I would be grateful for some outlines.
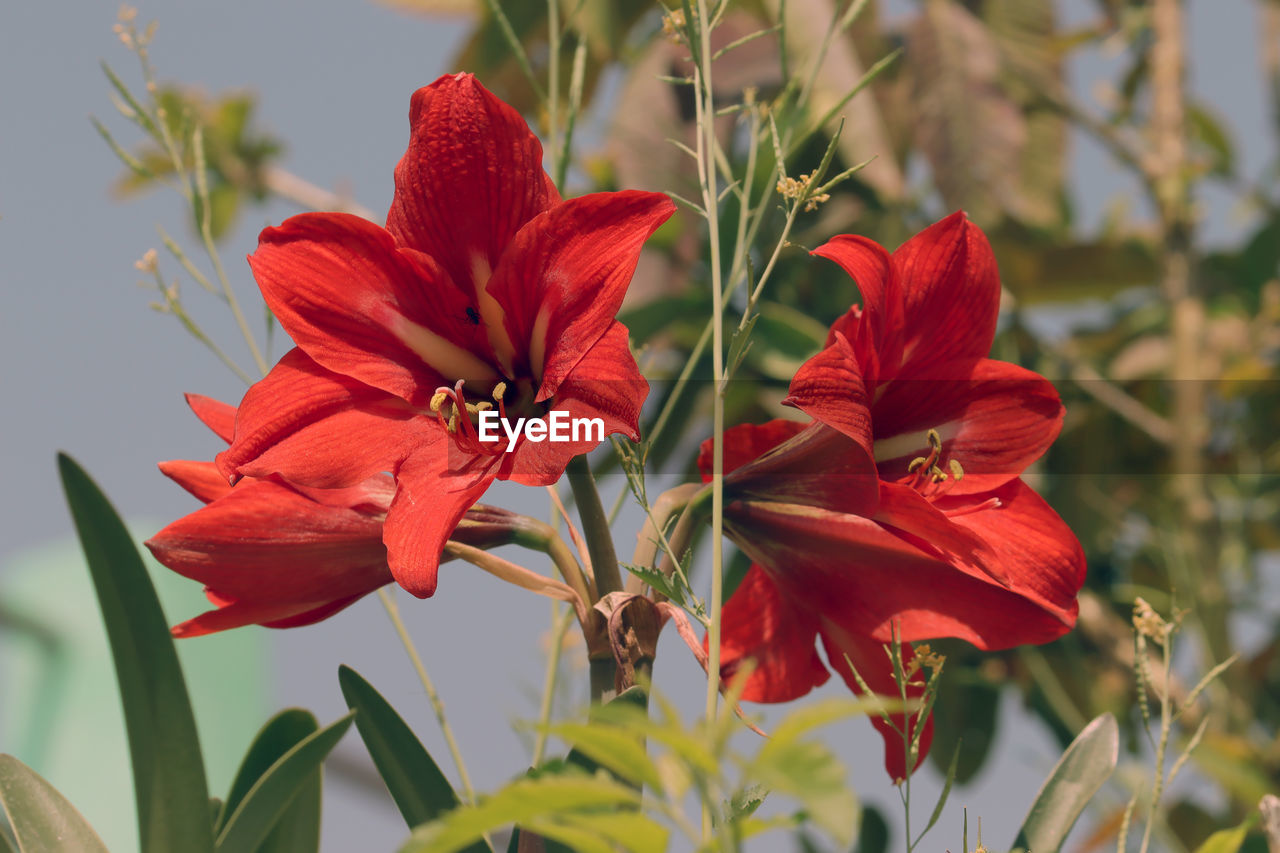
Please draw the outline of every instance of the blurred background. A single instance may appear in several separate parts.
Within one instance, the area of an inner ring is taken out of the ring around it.
[[[835,233],[860,232],[892,246],[952,209],[964,208],[992,237],[1007,294],[994,356],[1033,367],[1058,383],[1069,409],[1063,436],[1033,478],[1085,544],[1091,569],[1078,630],[1054,646],[981,656],[951,646],[933,756],[944,764],[963,735],[959,781],[931,842],[958,850],[961,809],[985,820],[988,843],[1006,844],[1055,757],[1086,720],[1107,709],[1122,717],[1126,767],[1073,837],[1077,850],[1110,848],[1143,753],[1128,615],[1137,594],[1164,612],[1189,607],[1175,663],[1181,691],[1237,649],[1244,656],[1206,696],[1212,723],[1167,814],[1166,849],[1193,849],[1212,829],[1234,824],[1278,784],[1280,541],[1276,532],[1280,252],[1280,2],[1190,0],[1184,5],[1185,133],[1171,149],[1153,103],[1154,29],[1148,4],[1118,0],[873,0],[851,28],[830,41],[814,78],[816,112],[832,105],[879,58],[904,50],[873,85],[839,110],[846,120],[833,171],[877,158],[791,233],[797,247],[814,247]],[[133,262],[155,247],[170,279],[181,271],[162,249],[157,223],[194,254],[199,241],[177,194],[130,178],[88,119],[96,115],[139,158],[148,150],[112,106],[100,59],[141,92],[135,58],[112,32],[113,4],[13,4],[0,31],[0,262],[5,480],[0,547],[0,748],[33,765],[78,805],[114,850],[135,844],[123,726],[99,616],[54,473],[54,451],[67,450],[91,472],[142,539],[196,505],[154,468],[160,459],[209,459],[220,447],[183,404],[184,391],[237,403],[245,386],[154,302]],[[219,249],[260,340],[265,320],[246,263],[260,229],[320,201],[387,210],[412,91],[448,71],[469,70],[539,125],[539,107],[481,1],[277,2],[155,0],[139,5],[139,21],[159,21],[151,56],[171,101],[206,122]],[[298,704],[328,721],[345,712],[335,668],[347,662],[385,692],[438,758],[446,754],[431,712],[380,605],[370,598],[321,625],[284,632],[255,628],[181,642],[215,790],[224,789],[252,733],[275,709]],[[459,565],[446,566],[436,599],[402,601],[410,628],[443,697],[478,789],[490,789],[526,768],[531,748],[511,722],[536,717],[549,619],[547,603]],[[624,186],[694,195],[691,163],[664,139],[691,135],[692,105],[658,75],[681,74],[683,50],[663,36],[660,9],[644,1],[587,2],[575,22],[587,49],[584,112],[565,195]],[[796,248],[785,251],[729,406],[729,423],[774,417],[788,379],[857,295],[846,277]],[[654,238],[623,314],[656,381],[680,371],[709,311],[701,221],[683,211]],[[407,834],[356,738],[348,736],[327,767],[324,850],[393,849]],[[880,740],[863,721],[849,721],[833,732],[862,800],[897,827],[897,794],[883,775]],[[780,90],[774,36],[727,53],[715,77],[727,103]],[[787,49],[796,68],[811,67],[837,10],[831,0],[789,0]],[[703,675],[673,634],[661,643],[656,684],[693,717],[701,706]],[[696,418],[663,436],[649,493],[680,482],[708,425]],[[183,306],[242,366],[252,367],[225,308],[183,276]],[[539,71],[548,63],[544,4],[505,4]],[[168,617],[176,623],[205,607],[198,586],[156,568]],[[775,2],[743,0],[717,35],[724,43],[773,23]],[[584,654],[570,648],[559,706],[567,714],[586,701]],[[497,487],[485,500],[546,518],[544,492]],[[828,141],[820,132],[790,162],[793,173],[816,165]],[[942,775],[931,765],[915,795],[930,804]],[[640,526],[629,503],[618,526],[624,543]],[[625,485],[617,472],[602,475],[607,500]],[[771,183],[772,160],[758,164],[760,182]]]

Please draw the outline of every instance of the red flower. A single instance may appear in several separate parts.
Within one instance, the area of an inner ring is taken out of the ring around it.
[[[838,262],[857,282],[864,300],[833,326],[827,348],[799,369],[786,402],[815,418],[809,425],[785,421],[735,427],[725,433],[725,531],[755,563],[723,611],[722,675],[728,680],[747,657],[757,661],[743,699],[766,702],[788,701],[825,682],[829,672],[814,648],[820,638],[829,663],[855,691],[859,688],[844,660],[846,655],[875,691],[897,696],[897,685],[881,648],[896,631],[904,642],[955,636],[986,650],[1051,641],[1073,626],[1086,565],[1078,541],[1057,515],[1018,475],[1056,439],[1064,412],[1054,388],[1037,373],[986,358],[994,336],[1000,289],[994,258],[981,231],[957,213],[915,236],[891,255],[865,237],[839,236],[813,253]],[[872,718],[887,740],[886,765],[895,779],[907,772],[901,742],[882,721]],[[709,472],[711,445],[707,441],[699,464]]]
[[[497,478],[541,486],[557,481],[570,458],[595,448],[601,437],[591,432],[566,442],[517,440],[511,453],[507,438],[482,442],[475,422],[486,407],[516,418],[541,419],[558,410],[573,418],[600,418],[605,432],[638,437],[637,417],[648,390],[628,349],[627,331],[615,318],[644,242],[675,208],[664,195],[640,192],[599,193],[562,201],[542,167],[542,148],[519,115],[468,75],[444,76],[412,97],[410,145],[395,174],[395,195],[385,229],[344,214],[306,214],[264,231],[250,262],[267,304],[297,345],[241,402],[232,446],[218,458],[219,470],[228,477],[281,475],[291,483],[323,488],[352,487],[383,471],[394,475],[394,491],[383,531],[391,573],[402,586],[421,598],[434,593],[442,545],[464,513]]]
[[[382,539],[383,522],[395,489],[390,475],[377,475],[354,487],[330,490],[305,488],[274,478],[247,478],[232,488],[212,462],[172,461],[160,463],[161,471],[207,505],[169,525],[145,543],[160,563],[184,576],[202,582],[214,609],[172,628],[177,637],[196,636],[251,624],[280,628],[308,625],[329,617],[392,580]],[[452,538],[481,547],[491,547],[510,541],[514,527],[505,511],[479,505],[472,508]],[[188,402],[201,421],[227,442],[231,441],[236,409],[200,395],[187,395]]]

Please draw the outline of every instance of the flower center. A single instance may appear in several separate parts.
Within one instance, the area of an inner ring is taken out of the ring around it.
[[[930,450],[926,456],[917,456],[909,462],[907,467],[908,475],[899,482],[907,484],[924,496],[932,498],[941,496],[956,482],[960,481],[964,476],[964,471],[959,461],[954,458],[947,460],[943,451],[943,443],[936,429],[928,429],[927,436]]]
[[[495,408],[501,421],[541,418],[550,408],[550,401],[535,403],[537,389],[531,379],[490,381],[460,380],[451,387],[442,385],[436,389],[429,403],[429,409],[454,439],[459,449],[469,453],[485,455],[498,455],[506,451],[507,437],[500,431],[497,441],[483,441],[477,428],[482,413]],[[467,401],[468,390],[477,398],[476,402]]]

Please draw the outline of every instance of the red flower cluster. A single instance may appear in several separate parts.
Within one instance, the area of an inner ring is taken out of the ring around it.
[[[814,418],[808,425],[789,421],[735,427],[725,433],[725,531],[755,563],[723,611],[722,676],[728,680],[748,657],[757,662],[742,698],[762,702],[790,701],[826,681],[830,674],[815,649],[816,639],[851,689],[858,690],[845,656],[875,691],[897,696],[897,686],[882,647],[896,631],[904,642],[955,636],[986,650],[1051,641],[1074,625],[1085,566],[1080,543],[1052,509],[1019,478],[1023,470],[1045,452],[1060,430],[1063,410],[1055,390],[1043,377],[1012,364],[988,359],[996,325],[1000,288],[994,257],[982,232],[957,213],[912,238],[892,255],[865,237],[840,236],[813,252],[836,262],[855,279],[864,300],[833,325],[826,348],[799,369],[786,402]],[[873,720],[886,736],[888,772],[897,779],[907,774],[900,740],[882,720]],[[709,472],[711,445],[705,443],[700,464]]]
[[[603,420],[604,432],[638,437],[638,414],[649,389],[629,352],[627,331],[615,318],[645,240],[675,209],[663,194],[640,192],[599,193],[562,201],[542,166],[542,148],[521,117],[466,74],[443,77],[412,97],[410,145],[395,174],[395,195],[385,228],[343,213],[303,214],[264,231],[250,263],[268,306],[297,345],[243,398],[231,445],[216,461],[227,478],[278,476],[299,486],[327,489],[352,488],[385,471],[395,477],[382,530],[390,571],[399,584],[421,598],[435,592],[441,547],[464,514],[496,478],[540,486],[556,482],[571,457],[591,450],[600,440],[531,443],[483,442],[475,426],[481,412],[491,408],[513,418],[543,418],[554,411]]]

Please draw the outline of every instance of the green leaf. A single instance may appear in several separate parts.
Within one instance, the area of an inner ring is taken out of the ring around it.
[[[73,849],[79,853],[108,853],[107,847],[77,809],[44,778],[11,755],[0,755],[0,806],[11,824],[20,853],[59,853]],[[0,852],[12,849],[4,833],[0,830]]]
[[[640,793],[602,776],[593,777],[575,773],[571,774],[518,779],[474,806],[464,806],[447,813],[437,820],[415,830],[408,843],[401,849],[401,853],[450,853],[465,849],[489,832],[514,823],[551,838],[548,830],[554,818],[585,812],[633,808],[639,805]],[[556,840],[564,840],[557,833]]]
[[[139,824],[140,849],[145,853],[175,851],[197,853],[213,850],[205,772],[190,702],[166,620],[149,577],[127,531],[103,493],[76,462],[64,454],[57,455],[62,483],[96,590],[114,660],[128,734]]]
[[[1211,835],[1196,849],[1196,853],[1238,853],[1244,844],[1251,828],[1255,821],[1256,816],[1251,815],[1246,821],[1234,828],[1217,831]]]
[[[339,684],[348,707],[357,712],[356,723],[357,729],[393,799],[410,828],[432,820],[459,805],[459,799],[443,773],[402,718],[372,685],[351,668],[344,665],[339,667]],[[490,849],[482,842],[467,849],[478,852]]]
[[[319,729],[318,723],[312,713],[299,709],[286,709],[268,721],[258,733],[241,763],[225,802],[219,810],[215,830],[220,832],[257,781],[287,752]],[[288,808],[259,850],[264,851],[313,851],[318,850],[321,776],[318,767]]]
[[[574,752],[579,753],[595,765],[607,769],[624,781],[660,788],[661,779],[656,767],[647,755],[643,738],[638,735],[615,726],[585,723],[563,723],[546,727],[548,732],[561,738],[571,746]]]
[[[235,853],[258,850],[299,793],[306,787],[327,756],[345,733],[356,715],[352,712],[300,741],[290,748],[265,771],[244,796],[220,830],[216,845],[217,853]]]
[[[1118,760],[1119,732],[1115,718],[1107,712],[1089,723],[1068,747],[1040,790],[1014,843],[1014,847],[1041,853],[1052,853],[1059,850],[1070,830],[1088,802],[1112,773]]]

